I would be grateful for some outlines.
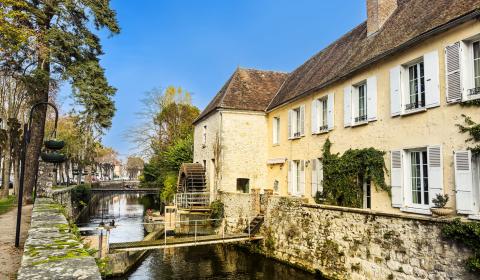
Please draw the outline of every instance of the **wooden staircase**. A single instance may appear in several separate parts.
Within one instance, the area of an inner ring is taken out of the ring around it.
[[[243,232],[246,233],[250,233],[250,235],[253,235],[257,233],[260,229],[260,228],[264,221],[264,216],[260,214],[259,214],[251,221],[249,227],[247,226]]]

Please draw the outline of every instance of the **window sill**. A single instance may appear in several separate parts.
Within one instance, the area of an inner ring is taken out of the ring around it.
[[[280,146],[280,143],[276,143],[272,144],[272,147],[275,147]]]
[[[312,135],[319,135],[328,133],[329,131],[330,130],[326,129],[318,132],[313,132]]]
[[[417,208],[410,206],[406,206],[399,209],[403,212],[419,214],[426,215],[432,215],[432,214],[429,208]]]
[[[470,214],[472,215],[468,215],[468,219],[474,220],[478,220],[476,221],[480,220],[480,214]]]
[[[288,138],[288,140],[297,140],[302,138],[303,137],[305,136],[303,135],[300,136]]]
[[[422,112],[426,112],[427,110],[427,108],[425,107],[421,107],[423,108],[418,108],[414,109],[406,110],[400,115],[405,116],[413,114]]]
[[[352,124],[351,127],[354,127],[366,125],[370,122],[367,120],[359,122],[357,122]]]
[[[466,103],[472,101],[476,101],[480,99],[480,93],[479,95],[468,97],[461,100],[461,103]]]

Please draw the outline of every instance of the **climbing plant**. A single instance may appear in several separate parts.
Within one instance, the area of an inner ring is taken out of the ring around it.
[[[390,188],[385,182],[384,175],[387,171],[384,160],[385,152],[377,150],[373,148],[355,149],[349,149],[342,155],[330,153],[332,144],[328,138],[323,147],[323,190],[322,197],[325,203],[341,206],[352,207],[362,207],[363,201],[363,182],[368,179],[373,183],[377,190],[380,189],[389,192]]]
[[[476,143],[475,146],[470,148],[471,152],[475,154],[479,154],[480,152],[480,124],[477,123],[472,120],[471,117],[461,114],[464,119],[464,124],[457,124],[461,133],[469,133],[469,138],[465,141],[467,142],[471,142]],[[480,106],[480,102],[479,104],[475,106]]]
[[[443,236],[448,240],[454,240],[463,244],[469,248],[473,251],[473,255],[467,259],[466,264],[467,269],[480,275],[480,223],[476,222],[461,222],[458,218],[453,221],[445,225],[442,229]]]

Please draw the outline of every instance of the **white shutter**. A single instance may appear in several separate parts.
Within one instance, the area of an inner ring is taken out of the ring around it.
[[[390,72],[390,98],[391,116],[397,116],[401,114],[402,99],[401,94],[401,66],[399,65],[389,70],[391,71]]]
[[[319,132],[318,117],[318,103],[319,105],[318,99],[314,99],[312,102],[311,107],[311,133],[314,134]]]
[[[293,161],[288,161],[288,194],[292,195],[293,193]]]
[[[300,108],[300,130],[299,128],[300,135],[304,136],[305,134],[305,105],[301,105]]]
[[[278,129],[277,127],[278,125],[277,118],[273,118],[272,133],[272,143],[274,144],[278,144],[277,137],[277,133]]]
[[[311,176],[311,196],[314,197],[315,197],[318,190],[318,180],[317,159],[312,159],[314,160],[311,160],[312,171]]]
[[[334,93],[329,93],[327,99],[327,120],[328,130],[332,130],[334,127]]]
[[[474,205],[473,198],[473,185],[471,151],[456,151],[454,154],[455,180],[456,204],[457,212],[461,214],[472,214]]]
[[[461,78],[460,55],[460,42],[457,42],[452,45],[445,47],[445,58],[446,80],[446,99],[447,103],[458,102],[462,100],[462,82]]]
[[[395,150],[391,152],[391,185],[392,207],[403,207],[403,196],[402,179],[403,173],[402,150]]]
[[[438,51],[434,51],[424,55],[424,62],[425,94],[425,99],[427,108],[435,107],[440,105],[440,97],[439,74],[439,64]]]
[[[293,111],[291,110],[289,110],[288,113],[288,138],[291,139],[293,135],[292,132],[293,127],[292,124],[292,115]]]
[[[377,80],[376,76],[372,76],[367,79],[367,115],[368,121],[373,121],[377,119]]]
[[[317,173],[318,177],[317,182],[317,191],[323,192],[323,164],[321,160],[319,159],[317,159]]]
[[[350,86],[344,88],[344,127],[348,127],[351,126],[352,122],[352,111],[351,104],[352,100],[351,95],[352,87]]]
[[[299,174],[300,178],[299,183],[300,183],[299,190],[299,195],[304,195],[305,193],[305,160],[301,160],[299,164],[300,166],[299,165],[300,170]]]
[[[441,146],[428,146],[427,149],[428,174],[428,180],[429,198],[431,206],[433,206],[432,200],[436,197],[437,194],[443,194],[443,169],[442,150]]]

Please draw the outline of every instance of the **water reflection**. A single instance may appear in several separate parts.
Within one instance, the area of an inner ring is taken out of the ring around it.
[[[222,245],[209,245],[205,246],[190,247],[161,250],[152,250],[142,263],[128,275],[117,279],[200,279],[270,279],[287,280],[312,279],[316,279],[313,275],[259,255],[252,254],[232,246]],[[100,199],[96,206],[90,208],[89,216],[79,222],[89,227],[97,226],[102,220],[107,222],[114,218],[118,227],[111,231],[110,242],[117,242],[141,240],[145,234],[142,223],[144,212],[149,208],[157,209],[159,205],[155,196],[118,194],[107,196]]]

